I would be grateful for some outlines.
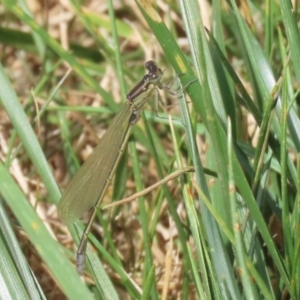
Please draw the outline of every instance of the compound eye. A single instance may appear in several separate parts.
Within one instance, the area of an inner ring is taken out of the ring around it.
[[[145,67],[149,72],[154,72],[158,69],[154,61],[150,60],[151,61],[146,62]]]

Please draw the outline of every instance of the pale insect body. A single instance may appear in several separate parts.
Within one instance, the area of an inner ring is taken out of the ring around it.
[[[153,61],[149,61],[144,65],[148,72],[142,79],[130,92],[127,96],[127,102],[122,107],[120,111],[115,117],[98,145],[87,159],[80,169],[75,175],[66,189],[58,205],[58,213],[62,221],[68,224],[72,223],[78,219],[90,208],[94,206],[95,208],[86,226],[77,251],[77,269],[80,274],[84,271],[85,254],[88,236],[92,223],[95,218],[97,210],[112,179],[120,159],[128,141],[132,127],[137,123],[140,118],[141,110],[157,87],[163,89],[172,94],[169,87],[160,82],[163,72]]]

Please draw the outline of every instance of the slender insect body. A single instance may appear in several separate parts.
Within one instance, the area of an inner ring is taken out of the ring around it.
[[[149,61],[144,65],[148,72],[143,78],[127,95],[127,103],[124,104],[120,111],[115,117],[98,145],[79,170],[75,175],[66,189],[58,205],[58,213],[62,221],[68,224],[73,223],[82,216],[85,211],[94,206],[94,210],[87,224],[80,242],[77,253],[77,271],[81,274],[84,269],[84,265],[85,255],[88,238],[92,223],[96,216],[97,211],[116,170],[118,164],[125,149],[133,126],[140,120],[141,110],[153,93],[159,94],[157,88],[163,89],[172,94],[170,88],[160,82],[163,72],[153,61]]]

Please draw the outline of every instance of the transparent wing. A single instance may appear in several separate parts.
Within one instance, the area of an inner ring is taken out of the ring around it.
[[[90,155],[68,185],[58,205],[58,213],[62,221],[68,224],[73,222],[80,217],[99,200],[99,197],[103,197],[106,180],[111,176],[120,155],[120,150],[123,144],[129,135],[129,131],[132,126],[130,123],[130,119],[131,113],[130,106],[126,103],[115,117],[98,145]]]

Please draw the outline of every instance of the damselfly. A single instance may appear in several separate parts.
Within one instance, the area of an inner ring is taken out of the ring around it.
[[[83,273],[86,248],[87,244],[88,236],[92,223],[96,216],[97,210],[112,179],[123,152],[127,144],[130,134],[132,128],[140,118],[141,110],[153,93],[157,93],[157,88],[165,90],[173,95],[179,92],[172,92],[168,86],[160,82],[163,72],[153,61],[149,61],[144,65],[148,72],[136,86],[131,90],[127,96],[127,101],[122,107],[120,111],[114,118],[111,124],[98,145],[87,159],[71,181],[67,187],[58,205],[58,213],[62,221],[68,224],[72,223],[78,219],[90,208],[94,205],[94,210],[87,224],[80,242],[77,253],[77,269],[80,274]],[[181,91],[186,88],[187,85],[180,90]]]

